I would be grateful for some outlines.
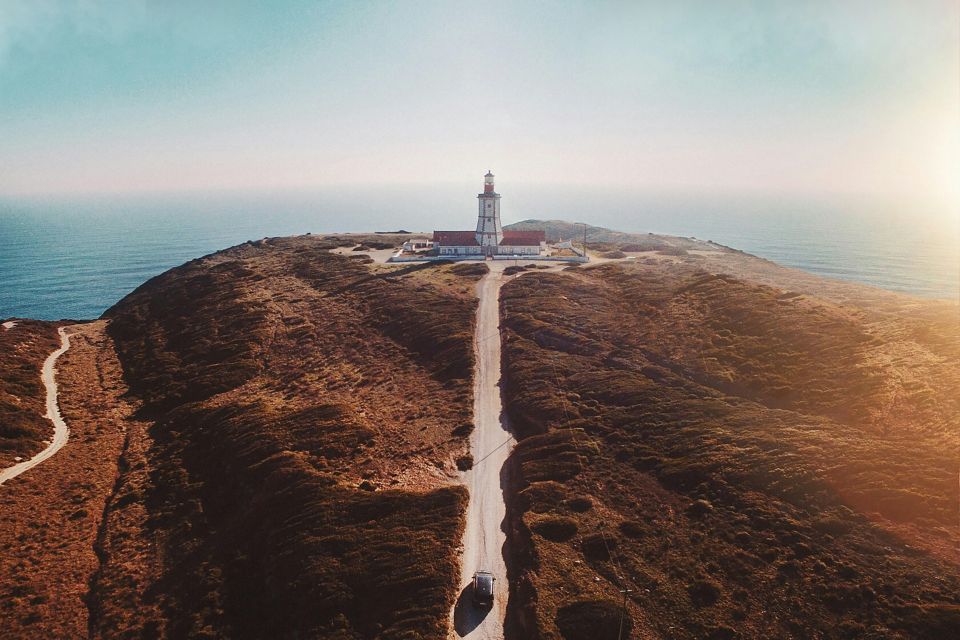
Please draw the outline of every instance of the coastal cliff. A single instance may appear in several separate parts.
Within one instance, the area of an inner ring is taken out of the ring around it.
[[[948,638],[960,625],[956,460],[960,436],[960,333],[956,306],[813,276],[706,241],[588,229],[592,264],[505,266],[500,297],[503,407],[517,443],[500,478],[507,507],[507,639],[650,638]],[[477,282],[488,270],[482,263],[381,265],[369,257],[399,244],[403,235],[265,238],[188,262],[145,283],[92,323],[71,327],[75,342],[58,366],[60,405],[72,438],[59,454],[2,488],[3,610],[0,633],[21,637],[446,638],[460,579],[459,552],[469,497],[458,474],[471,464]],[[3,336],[10,353],[0,388],[20,398],[32,430],[18,437],[35,448],[45,435],[39,365],[56,345],[56,325],[22,322]],[[572,236],[573,224],[530,221],[555,238]]]

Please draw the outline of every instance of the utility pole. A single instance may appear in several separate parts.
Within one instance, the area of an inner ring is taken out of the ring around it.
[[[618,633],[618,640],[622,640],[623,626],[626,609],[627,594],[631,593],[634,590],[628,589],[621,589],[620,592],[623,596],[622,606],[619,626]]]

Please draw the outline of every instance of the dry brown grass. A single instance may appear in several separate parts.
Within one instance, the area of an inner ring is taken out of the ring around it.
[[[104,562],[95,591],[98,633],[151,633],[158,628],[173,636],[395,638],[444,636],[458,576],[455,550],[463,525],[467,494],[455,481],[457,459],[468,453],[473,358],[471,344],[476,301],[468,294],[479,275],[446,265],[378,266],[361,257],[339,257],[326,252],[331,242],[313,237],[254,242],[192,262],[147,283],[107,313],[129,382],[155,424],[142,457],[146,477],[133,466],[120,477],[120,498],[109,511]],[[135,563],[160,567],[145,592],[161,613],[159,621],[137,618],[138,594],[123,580],[137,569],[124,567],[123,537],[114,534],[125,510],[139,503],[147,509],[140,530],[158,546]]]
[[[130,409],[121,397],[124,389],[119,365],[101,322],[71,328],[71,348],[58,360],[57,371],[61,412],[70,429],[70,441],[55,456],[0,487],[0,638],[86,638],[88,625],[86,597],[89,579],[99,564],[94,549],[101,517],[117,473],[117,459],[124,441],[122,429]]]
[[[622,586],[633,589],[628,609],[639,637],[880,637],[941,638],[960,628],[956,461],[960,432],[960,326],[939,306],[831,283],[824,299],[814,295],[812,285],[798,293],[729,276],[736,262],[725,253],[721,274],[704,271],[702,257],[611,264],[555,274],[528,274],[503,287],[506,405],[522,438],[513,457],[519,492],[512,501],[515,579],[520,600],[514,604],[513,621],[529,638],[579,637],[579,628],[603,629]],[[756,268],[746,255],[744,273],[781,274]]]
[[[52,437],[53,427],[45,417],[45,394],[40,375],[43,361],[61,345],[57,332],[58,323],[28,320],[20,320],[11,330],[0,327],[0,408],[0,466],[9,466],[15,463],[14,457],[28,458],[43,448],[42,441]]]

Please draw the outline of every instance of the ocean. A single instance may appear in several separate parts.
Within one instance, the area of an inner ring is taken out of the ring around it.
[[[414,231],[474,227],[476,213],[473,184],[432,187],[354,187],[315,192],[201,193],[120,197],[0,198],[0,321],[10,317],[45,319],[90,319],[96,317],[146,280],[188,260],[252,239],[293,234],[407,229]],[[571,220],[631,232],[653,232],[707,239],[823,276],[854,281],[922,297],[957,300],[960,289],[960,226],[955,212],[906,205],[845,200],[824,201],[750,196],[692,196],[658,195],[579,188],[519,187],[503,195],[503,224],[530,218]]]

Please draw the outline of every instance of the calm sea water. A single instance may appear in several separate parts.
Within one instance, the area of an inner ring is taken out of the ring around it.
[[[405,229],[472,228],[475,218],[474,184],[435,188],[361,188],[311,193],[201,194],[128,198],[0,199],[0,317],[93,319],[144,281],[190,259],[252,239],[291,234]],[[738,197],[676,197],[527,187],[503,194],[504,223],[530,218],[575,220],[626,231],[663,233],[709,239],[791,266],[829,277],[851,280],[925,297],[958,299],[960,263],[960,226],[955,215],[905,205],[799,201]]]

